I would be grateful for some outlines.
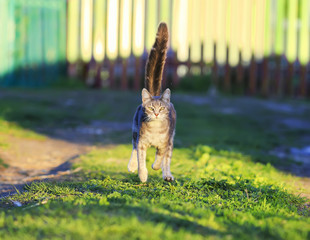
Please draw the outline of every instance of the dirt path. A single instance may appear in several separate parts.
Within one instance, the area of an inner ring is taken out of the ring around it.
[[[16,191],[14,186],[18,188],[24,184],[35,179],[42,179],[64,174],[70,167],[73,161],[77,159],[80,155],[85,153],[90,150],[91,147],[86,145],[71,143],[65,141],[48,138],[41,140],[26,139],[10,136],[6,136],[10,143],[10,147],[6,149],[0,149],[0,157],[4,162],[7,167],[0,168],[0,196],[5,196]]]
[[[86,153],[93,148],[89,145],[74,143],[46,137],[44,140],[39,140],[27,139],[10,136],[6,136],[10,143],[10,148],[4,149],[6,150],[0,148],[0,157],[8,167],[0,167],[0,198],[16,193],[16,189],[21,192],[24,184],[31,182],[35,180],[40,180],[59,177],[63,175],[71,174],[73,170],[70,170],[71,165],[80,158],[79,156]],[[296,182],[296,185],[299,189],[296,194],[310,199],[310,194],[305,193],[303,189],[310,189],[310,178],[305,177]]]
[[[13,101],[27,101],[27,108],[16,109],[11,120],[21,124],[21,119],[31,121],[35,119],[36,123],[31,130],[37,133],[49,136],[44,140],[25,139],[12,136],[4,136],[10,144],[9,148],[2,149],[0,144],[0,197],[16,191],[12,185],[18,187],[34,179],[41,179],[45,177],[61,175],[70,169],[70,165],[73,161],[78,160],[79,156],[89,151],[92,146],[125,143],[130,143],[130,135],[132,111],[123,107],[125,98],[128,106],[136,106],[136,95],[126,92],[122,92],[123,97],[119,94],[112,92],[80,91],[50,92],[30,92],[0,91],[0,100],[4,102],[12,101],[11,105],[16,107],[20,104]],[[173,95],[174,102],[183,103],[190,103],[198,106],[203,105],[207,111],[227,116],[231,115],[246,116],[250,115],[257,116],[268,125],[269,129],[278,134],[284,131],[289,132],[303,131],[310,128],[309,114],[310,110],[310,104],[294,101],[290,102],[270,101],[255,98],[237,97],[232,98],[224,97],[197,96],[180,94]],[[297,142],[292,145],[271,148],[269,153],[284,161],[289,158],[294,160],[299,164],[291,165],[281,170],[303,177],[297,182],[306,189],[310,189],[310,159],[307,155],[303,155],[308,147],[310,148],[310,135],[294,138]],[[107,105],[114,105],[116,110],[110,111]],[[7,168],[1,167],[1,159],[7,164]],[[301,193],[310,199],[310,190],[309,194]],[[53,124],[47,126],[46,121],[50,123],[52,119]],[[103,120],[102,115],[109,116]],[[118,114],[119,110],[126,113]],[[302,146],[297,148],[295,144]],[[38,115],[37,111],[43,112]],[[110,104],[100,104],[106,102]],[[0,132],[0,137],[4,134]]]

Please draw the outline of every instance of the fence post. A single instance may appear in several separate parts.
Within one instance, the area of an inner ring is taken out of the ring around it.
[[[257,64],[255,60],[254,54],[253,53],[251,60],[250,66],[249,81],[249,93],[250,95],[254,95],[256,92],[257,76]]]
[[[307,95],[307,74],[308,66],[306,65],[301,65],[300,70],[300,77],[301,79],[300,84],[300,88],[299,90],[300,96],[305,98]]]
[[[126,59],[123,59],[122,62],[122,72],[121,85],[121,89],[123,90],[128,89],[127,73],[128,61],[127,57]]]
[[[217,52],[216,44],[214,44],[214,48],[212,49],[214,49],[213,53],[214,53],[213,59],[212,74],[212,81],[213,87],[215,87],[217,91],[218,89],[218,66],[216,56],[216,50]]]
[[[141,62],[141,57],[137,56],[135,58],[135,72],[134,87],[135,90],[139,90],[140,88],[140,84],[141,80],[140,76]]]
[[[115,82],[114,75],[115,65],[115,61],[113,60],[109,60],[109,85],[112,89],[115,88]]]
[[[288,63],[288,67],[287,69],[288,71],[286,75],[285,82],[285,93],[290,97],[292,97],[294,94],[293,78],[294,76],[294,64],[290,62]]]
[[[103,62],[97,62],[96,65],[96,72],[95,79],[93,87],[96,88],[101,88],[102,86],[101,71],[102,70]]]
[[[227,93],[230,92],[231,88],[231,68],[229,62],[229,49],[227,46],[226,52],[226,56],[225,71],[224,84],[224,88]]]
[[[264,57],[263,59],[262,66],[262,81],[261,92],[264,97],[267,97],[269,94],[269,75],[268,62],[268,58]]]
[[[276,56],[275,59],[276,66],[275,67],[275,93],[278,97],[282,97],[283,87],[282,67],[282,66],[281,62],[282,58],[281,56]]]
[[[243,85],[244,81],[244,68],[242,64],[242,55],[240,50],[239,52],[239,62],[237,66],[236,73],[236,79],[238,91],[240,90],[242,94],[244,91]]]

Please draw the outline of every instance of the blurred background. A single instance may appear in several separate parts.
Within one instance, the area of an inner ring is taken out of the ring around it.
[[[165,86],[186,91],[205,91],[216,89],[226,93],[267,96],[310,97],[310,72],[309,68],[310,52],[310,0],[156,0],[0,0],[0,86],[5,87],[15,86],[30,87],[37,87],[69,81],[80,81],[87,86],[120,89],[140,89],[143,85],[144,67],[148,52],[153,44],[159,22],[164,21],[169,25],[170,33],[169,52],[163,81]]]

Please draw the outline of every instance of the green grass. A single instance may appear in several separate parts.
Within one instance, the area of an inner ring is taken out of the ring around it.
[[[0,158],[0,171],[2,167],[3,168],[7,168],[8,166],[5,162],[4,164],[4,160]]]
[[[114,143],[109,146],[101,146],[100,142],[94,143],[97,147],[87,154],[80,157],[80,161],[74,164],[73,168],[83,168],[80,172],[56,182],[37,182],[27,185],[22,193],[0,200],[0,239],[166,239],[310,239],[310,215],[306,199],[296,195],[299,178],[281,171],[276,168],[293,162],[280,160],[269,153],[271,149],[280,146],[302,146],[302,139],[310,132],[291,129],[280,124],[276,126],[270,123],[291,115],[287,113],[277,113],[261,108],[238,106],[242,111],[237,114],[223,114],[218,110],[220,103],[204,104],[196,105],[183,99],[180,94],[174,102],[178,115],[177,128],[171,169],[176,181],[168,184],[162,180],[160,171],[153,171],[151,167],[155,153],[154,149],[148,150],[147,159],[150,180],[145,184],[141,184],[137,175],[127,173],[127,164],[131,153],[130,132],[126,131],[106,136]],[[123,122],[131,121],[133,113],[139,101],[137,94],[130,93],[81,91],[76,95],[69,91],[47,91],[31,95],[28,100],[32,105],[17,104],[17,100],[12,97],[0,103],[7,111],[0,113],[1,118],[17,132],[29,131],[36,135],[36,128],[46,125],[50,127],[68,127],[66,120],[74,117],[75,124],[87,123],[95,119]],[[60,104],[68,98],[73,99],[76,104],[69,108]],[[309,118],[309,113],[304,113],[301,117],[305,119]],[[14,206],[14,201],[21,202],[21,207]],[[31,118],[26,113],[30,113],[35,116]]]
[[[44,183],[34,183],[26,187],[27,192],[7,198],[4,203],[9,204],[13,201],[18,201],[22,203],[23,207],[6,210],[0,216],[0,237],[7,239],[17,239],[23,236],[23,239],[50,238],[81,239],[85,238],[94,239],[159,239],[163,238],[174,239],[203,239],[208,236],[217,239],[250,239],[307,239],[309,235],[310,224],[309,211],[304,205],[306,200],[292,194],[294,177],[282,173],[271,166],[258,163],[253,163],[249,157],[238,153],[218,152],[207,146],[201,146],[191,149],[187,148],[175,149],[172,168],[177,181],[170,183],[163,182],[159,173],[151,170],[148,183],[141,184],[136,175],[127,173],[126,166],[131,149],[131,145],[121,145],[107,149],[96,149],[83,157],[74,167],[82,167],[84,170],[69,181]],[[149,170],[155,152],[153,148],[148,154],[148,164]],[[284,186],[284,181],[292,183]]]
[[[7,135],[11,135],[17,137],[24,138],[28,138],[42,140],[46,138],[40,134],[38,134],[35,132],[29,129],[25,129],[14,123],[12,123],[2,119],[0,119],[0,130],[1,134],[4,134],[1,136],[0,137],[0,146],[3,147],[7,147],[9,144],[5,138],[3,135],[6,134]]]
[[[22,127],[15,123],[10,122],[1,118],[1,115],[0,118],[0,149],[4,150],[9,148],[10,146],[10,136],[18,137],[19,138],[30,139],[43,140],[47,138],[43,135],[39,134],[29,129],[22,128]]]

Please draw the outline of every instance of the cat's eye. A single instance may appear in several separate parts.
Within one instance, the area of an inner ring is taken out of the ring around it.
[[[148,107],[149,110],[152,111],[155,109],[152,107]]]
[[[162,107],[161,106],[160,111],[163,111],[165,108],[166,107]]]

